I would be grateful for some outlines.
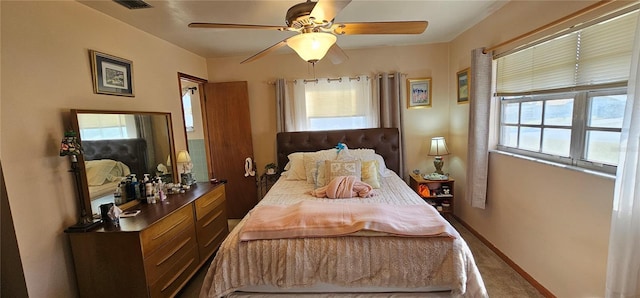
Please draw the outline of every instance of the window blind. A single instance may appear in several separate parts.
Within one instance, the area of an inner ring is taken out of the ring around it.
[[[497,59],[497,92],[499,96],[511,93],[522,93],[553,89],[570,88],[627,81],[629,75],[634,32],[638,16],[638,10],[616,17],[570,33]]]
[[[338,90],[334,91],[311,91],[306,93],[307,103],[307,117],[346,117],[362,114],[364,113],[358,113],[358,109],[355,96],[351,90]]]
[[[79,114],[78,117],[79,126],[85,128],[94,128],[117,127],[125,127],[129,124],[135,126],[135,120],[133,115],[113,114]]]
[[[344,77],[338,80],[330,80],[322,79],[315,82],[305,83],[306,113],[307,117],[315,118],[330,117],[341,117],[362,116],[366,115],[369,107],[370,97],[370,86],[369,81],[365,79],[357,80],[352,80],[347,77]]]

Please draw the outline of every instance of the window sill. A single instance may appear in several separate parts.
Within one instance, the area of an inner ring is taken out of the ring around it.
[[[587,174],[594,175],[604,178],[615,180],[616,176],[611,174],[582,168],[578,167],[550,161],[523,155],[514,153],[497,150],[489,150],[490,154],[499,154],[513,157],[540,163],[555,167],[566,169],[583,173]]]

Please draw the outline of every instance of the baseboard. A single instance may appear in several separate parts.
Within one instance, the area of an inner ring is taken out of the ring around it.
[[[458,217],[454,215],[453,216],[456,220],[468,230],[497,255],[520,275],[535,288],[540,292],[543,296],[551,298],[555,298],[556,296],[538,282],[514,262],[474,229],[469,225]]]

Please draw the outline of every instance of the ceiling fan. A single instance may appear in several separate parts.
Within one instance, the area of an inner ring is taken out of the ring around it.
[[[255,25],[245,24],[206,23],[189,23],[189,28],[214,28],[237,29],[263,29],[298,32],[299,34],[287,38],[244,60],[240,64],[251,62],[263,57],[285,45],[291,47],[301,58],[310,63],[314,64],[327,55],[335,65],[348,59],[345,53],[336,43],[336,35],[373,34],[422,34],[428,25],[427,21],[366,22],[348,23],[334,23],[335,16],[352,1],[350,0],[320,0],[316,2],[308,1],[299,3],[288,9],[285,20],[286,26]]]

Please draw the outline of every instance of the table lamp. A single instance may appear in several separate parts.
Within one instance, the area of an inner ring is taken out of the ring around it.
[[[188,164],[192,161],[191,160],[189,153],[185,150],[180,150],[176,158],[176,162],[180,164],[182,164],[183,172],[183,173],[187,173]]]
[[[448,155],[449,153],[444,137],[435,137],[431,139],[431,145],[430,149],[429,156],[435,156],[434,165],[436,169],[435,173],[443,175],[442,169],[444,162],[441,155]]]
[[[86,231],[101,223],[100,221],[94,221],[91,215],[87,213],[87,211],[81,187],[80,167],[78,165],[78,155],[82,154],[81,146],[78,142],[77,134],[73,131],[67,131],[61,141],[60,152],[60,156],[69,156],[71,163],[71,169],[68,171],[73,173],[76,181],[77,195],[79,202],[80,216],[77,223],[66,230],[70,231]]]

